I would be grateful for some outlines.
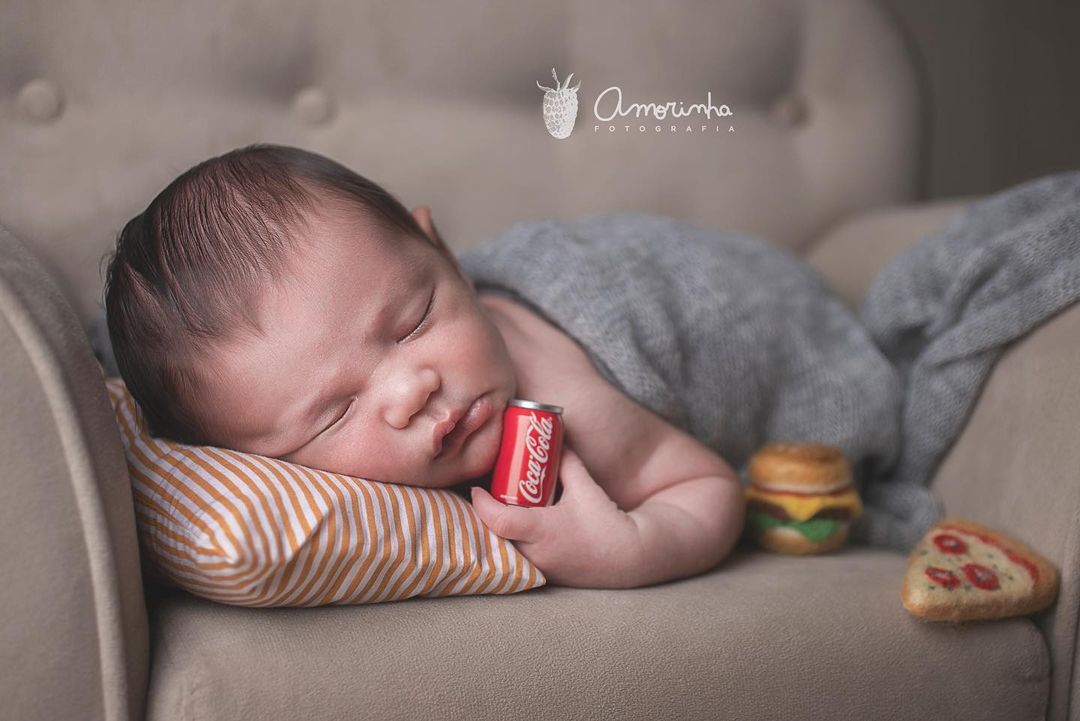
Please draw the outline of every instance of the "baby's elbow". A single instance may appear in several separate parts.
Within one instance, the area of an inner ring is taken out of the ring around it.
[[[743,533],[746,517],[746,506],[744,492],[738,478],[724,476],[718,478],[715,490],[714,503],[711,508],[709,536],[713,539],[713,566],[720,564],[730,556]]]

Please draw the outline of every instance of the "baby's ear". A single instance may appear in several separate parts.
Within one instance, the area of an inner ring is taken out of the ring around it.
[[[431,241],[438,246],[444,244],[434,224],[429,206],[418,206],[411,211],[411,213],[418,224]]]
[[[472,287],[472,280],[465,275],[455,255],[442,238],[435,225],[429,207],[425,206],[418,206],[411,211],[414,217],[427,236],[429,240],[447,259],[455,268],[460,276]]]

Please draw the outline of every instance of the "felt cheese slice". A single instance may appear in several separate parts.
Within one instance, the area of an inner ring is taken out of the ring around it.
[[[909,558],[901,596],[904,607],[912,614],[927,620],[959,622],[1002,618],[1030,614],[1044,609],[1053,603],[1059,586],[1059,572],[1049,561],[1022,543],[993,529],[962,519],[953,517],[944,519],[935,525],[914,548]]]
[[[777,504],[783,507],[795,521],[806,521],[823,509],[834,508],[844,508],[850,510],[852,517],[860,515],[862,511],[862,505],[858,495],[846,482],[844,488],[833,493],[821,494],[767,491],[751,486],[744,491],[747,501],[756,499]]]

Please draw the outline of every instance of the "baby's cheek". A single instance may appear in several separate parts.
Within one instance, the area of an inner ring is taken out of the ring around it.
[[[505,373],[512,373],[512,363],[507,342],[498,328],[492,323],[478,323],[473,334],[475,347],[479,349],[480,363],[490,368],[502,369]]]
[[[394,477],[409,469],[401,468],[401,453],[385,440],[376,436],[376,430],[368,423],[359,423],[347,434],[342,434],[332,451],[334,464],[344,475],[371,480],[380,480]]]
[[[498,360],[497,339],[491,333],[498,333],[493,329],[489,329],[476,317],[471,315],[462,318],[462,322],[447,325],[443,340],[441,356],[450,365],[468,372],[473,371],[478,373]]]

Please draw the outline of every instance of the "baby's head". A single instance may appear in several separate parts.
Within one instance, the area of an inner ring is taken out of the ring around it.
[[[516,379],[504,340],[423,206],[410,212],[383,188],[323,156],[290,147],[255,145],[209,159],[180,175],[122,229],[108,266],[105,299],[108,327],[117,364],[153,435],[196,445],[212,445],[269,456],[325,470],[382,481],[442,487],[483,475],[495,464],[503,409],[516,390]],[[437,453],[436,428],[480,397],[492,416],[478,431]]]

